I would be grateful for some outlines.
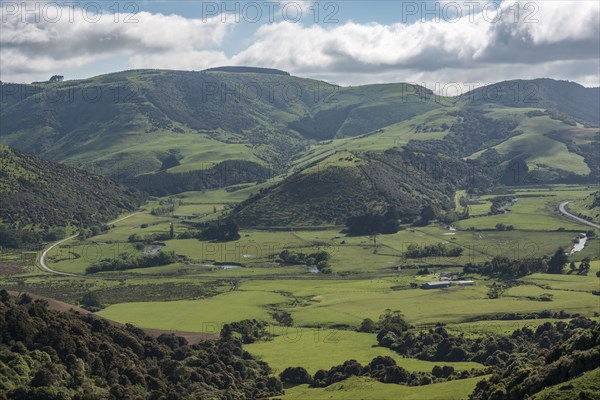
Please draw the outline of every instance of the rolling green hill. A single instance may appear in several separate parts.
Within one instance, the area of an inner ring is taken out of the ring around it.
[[[533,183],[590,183],[600,178],[599,88],[585,88],[575,83],[545,79],[500,82],[454,98],[439,96],[420,86],[398,83],[345,87],[289,75],[285,71],[245,67],[226,67],[197,72],[154,70],[127,71],[81,80],[27,85],[1,84],[0,142],[41,156],[109,177],[157,196],[269,180],[273,186],[248,201],[236,211],[242,220],[271,225],[294,223],[338,223],[349,215],[366,211],[379,212],[393,203],[404,216],[414,216],[422,198],[430,198],[434,206],[445,209],[452,190],[478,186],[459,177],[443,187],[419,164],[440,163],[446,168],[464,169],[477,164],[478,174],[486,176],[484,186],[495,180],[497,184],[519,185]],[[402,153],[399,167],[391,167],[381,160],[391,156],[389,151]],[[397,170],[421,171],[419,180]],[[338,161],[349,156],[358,162]]]
[[[2,143],[57,161],[70,163],[108,175],[115,174],[122,180],[142,174],[162,171],[181,172],[205,169],[225,160],[251,161],[279,171],[284,169],[292,158],[301,153],[309,141],[357,135],[385,127],[440,106],[436,103],[422,101],[431,94],[421,87],[403,84],[343,88],[323,82],[295,77],[269,70],[241,69],[217,69],[212,71],[192,72],[147,70],[116,73],[84,80],[30,85],[3,84],[0,88],[3,103],[0,130]]]
[[[483,106],[494,105],[517,108],[535,108],[549,110],[558,117],[580,123],[588,127],[600,128],[600,116],[598,112],[600,105],[600,88],[586,88],[576,83],[567,81],[560,81],[549,79],[535,79],[533,80],[519,80],[505,81],[476,89],[461,96],[461,101],[466,104]]]

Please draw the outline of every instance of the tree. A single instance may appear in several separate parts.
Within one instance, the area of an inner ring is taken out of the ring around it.
[[[369,332],[374,332],[376,328],[376,324],[373,320],[369,318],[365,318],[362,322],[358,329],[359,332],[366,332],[371,333]]]
[[[575,271],[577,268],[577,267],[574,261],[570,261],[572,262],[570,263],[569,267],[571,271]]]
[[[409,324],[405,321],[404,317],[400,311],[393,311],[389,309],[386,309],[379,319],[379,326],[382,330],[389,331],[399,334],[403,332],[408,330]]]
[[[285,382],[295,384],[302,384],[311,383],[312,379],[309,373],[302,367],[287,367],[280,375],[281,382]]]
[[[85,294],[84,293],[83,299],[82,297],[81,304],[86,308],[97,308],[101,307],[101,304],[97,296],[94,292],[89,292]]]
[[[49,82],[62,82],[64,80],[64,76],[60,75],[53,75],[49,80]]]
[[[434,219],[436,216],[435,211],[431,205],[428,205],[424,207],[423,208],[420,215],[421,220],[420,221],[420,222],[423,226],[428,225],[430,221]]]
[[[565,253],[563,248],[559,247],[551,258],[548,262],[548,273],[555,274],[562,274],[565,266],[569,260],[568,256]]]
[[[170,229],[169,234],[170,239],[173,239],[174,237],[174,225],[171,221],[170,225]]]

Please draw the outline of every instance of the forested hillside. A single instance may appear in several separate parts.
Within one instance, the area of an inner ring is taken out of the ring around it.
[[[134,210],[145,197],[139,192],[116,183],[106,178],[49,161],[0,145],[0,220],[0,226],[8,230],[23,231],[36,227],[43,231],[51,227],[73,224],[84,226],[98,225],[124,212]],[[5,242],[6,236],[3,235],[3,245],[10,245]]]
[[[264,190],[239,205],[233,213],[243,225],[298,225],[343,224],[350,217],[368,214],[384,215],[390,209],[407,223],[416,219],[425,205],[431,205],[440,216],[454,207],[453,198],[456,188],[468,188],[475,191],[491,186],[495,178],[479,165],[440,155],[389,150],[384,153],[364,153],[356,154],[348,152],[337,153],[289,177],[276,186]]]
[[[232,338],[206,341],[191,346],[183,338],[164,334],[155,339],[134,326],[117,327],[96,316],[49,310],[42,300],[33,301],[27,294],[15,299],[5,291],[0,291],[0,399],[20,400],[102,399],[182,399],[186,398],[209,399],[259,399],[281,394],[281,384],[277,378],[268,376],[269,368],[265,363],[255,360],[243,349],[240,341]]]

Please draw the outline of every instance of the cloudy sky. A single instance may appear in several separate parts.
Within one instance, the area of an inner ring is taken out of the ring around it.
[[[600,86],[600,7],[597,1],[356,1],[299,0],[255,1],[82,1],[30,2],[2,0],[0,42],[0,80],[11,82],[28,82],[47,79],[54,74],[64,75],[66,79],[77,79],[128,69],[150,68],[196,70],[225,65],[245,65],[278,68],[300,76],[321,79],[344,85],[386,82],[415,82],[435,89],[436,83],[489,83],[507,79],[547,77],[575,81],[587,86]]]

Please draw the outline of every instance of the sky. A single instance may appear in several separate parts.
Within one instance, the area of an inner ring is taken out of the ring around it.
[[[440,92],[457,84],[469,87],[511,79],[551,78],[574,81],[589,87],[600,87],[600,1],[448,1],[366,1],[288,0],[266,1],[169,1],[8,1],[2,0],[0,10],[0,79],[4,82],[27,82],[48,80],[54,74],[64,75],[65,79],[79,79],[129,69],[160,69],[197,70],[226,65],[260,66],[285,70],[294,75],[347,85],[393,82],[418,83]]]

